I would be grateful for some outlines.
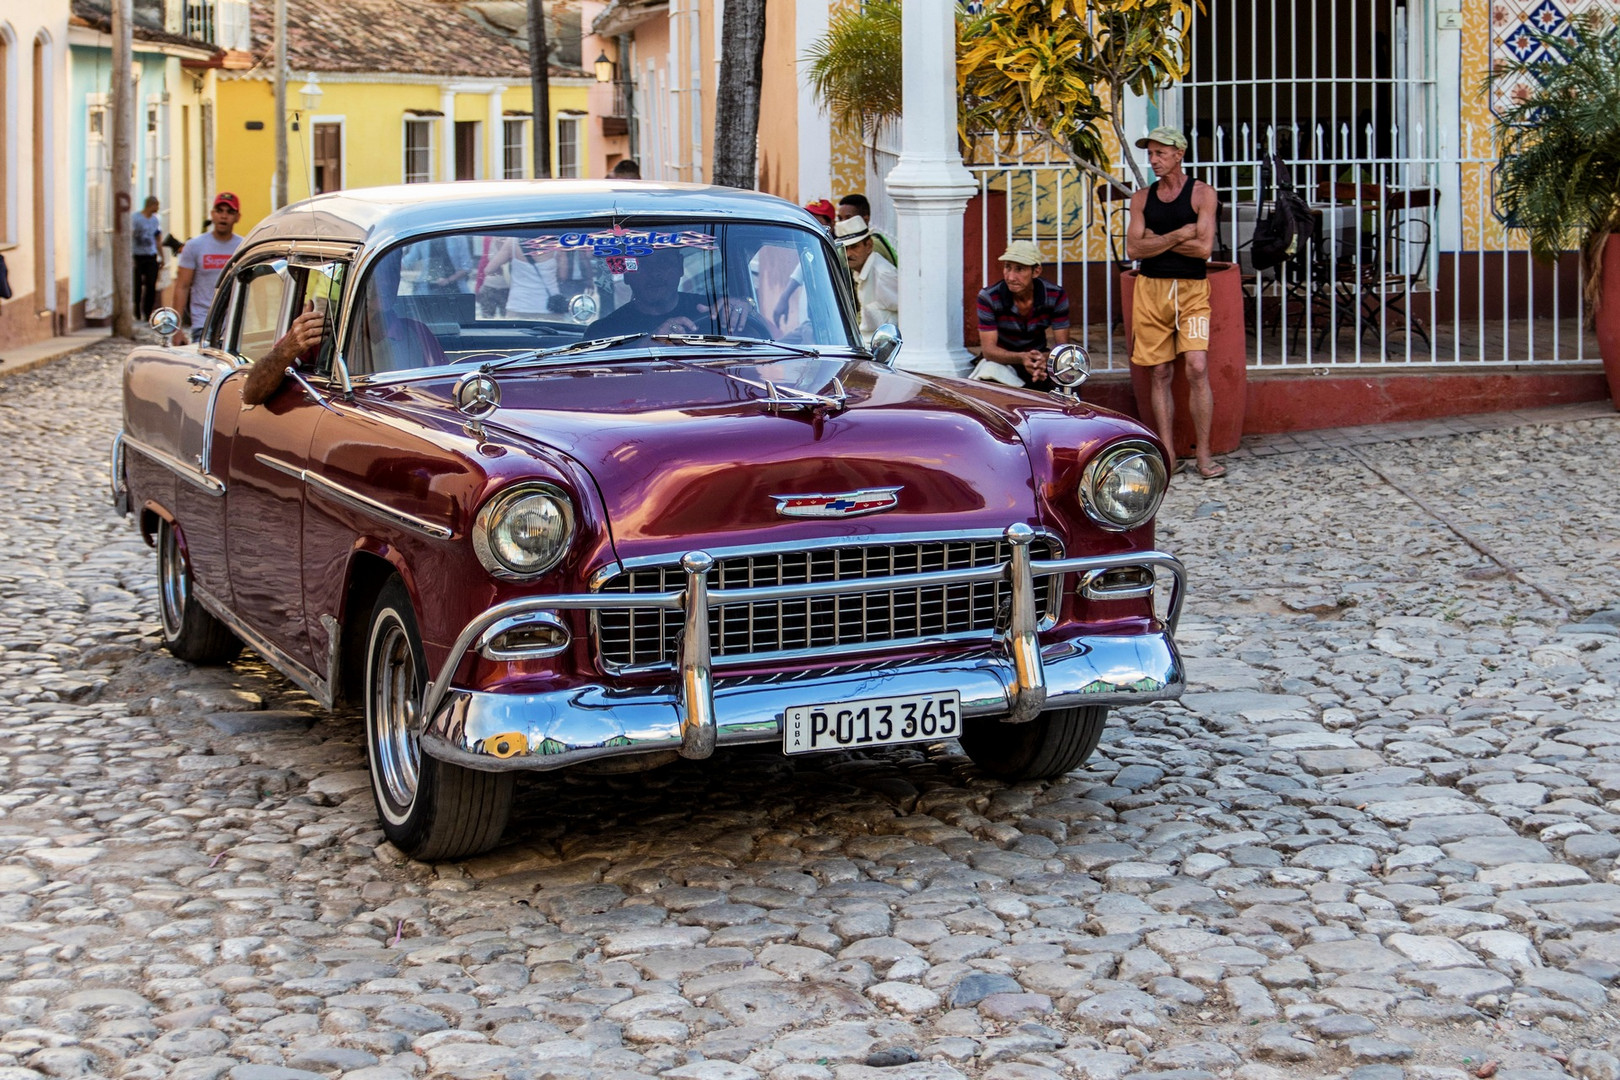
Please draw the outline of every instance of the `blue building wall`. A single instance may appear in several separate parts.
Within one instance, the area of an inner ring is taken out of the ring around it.
[[[58,193],[58,206],[65,206],[70,216],[72,242],[70,246],[70,305],[84,301],[89,293],[86,268],[89,228],[87,217],[87,192],[90,181],[88,156],[90,95],[101,93],[110,96],[112,64],[111,49],[73,44],[70,48],[67,191]],[[144,190],[148,171],[145,120],[147,98],[160,97],[166,92],[168,58],[162,54],[142,51],[137,41],[133,62],[140,75],[137,95],[134,149],[134,212],[138,212],[148,192]],[[166,232],[171,229],[184,239],[196,230],[170,218],[165,205],[162,212]],[[174,132],[168,132],[171,169],[176,167],[177,143]],[[112,140],[110,117],[105,135],[106,152],[110,163]],[[170,120],[167,109],[162,109],[160,123],[167,125]],[[166,255],[165,264],[172,274],[173,258]],[[166,201],[166,190],[155,193]]]

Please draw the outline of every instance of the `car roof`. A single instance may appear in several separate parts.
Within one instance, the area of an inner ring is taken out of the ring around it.
[[[409,184],[339,191],[315,196],[272,213],[251,229],[244,247],[273,240],[322,240],[377,245],[456,227],[487,227],[527,222],[563,221],[614,213],[621,216],[724,218],[785,223],[820,228],[805,210],[783,199],[753,191],[706,185],[625,180],[506,180]]]

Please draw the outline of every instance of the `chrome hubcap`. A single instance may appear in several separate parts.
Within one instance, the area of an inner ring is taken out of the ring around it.
[[[377,776],[388,802],[402,814],[411,808],[418,787],[419,757],[417,724],[419,709],[419,691],[413,651],[404,629],[396,622],[391,622],[381,634],[373,653],[370,710]]]
[[[165,637],[171,640],[179,636],[188,600],[188,568],[185,556],[179,545],[176,530],[172,524],[165,522],[161,527],[159,540],[160,616]]]

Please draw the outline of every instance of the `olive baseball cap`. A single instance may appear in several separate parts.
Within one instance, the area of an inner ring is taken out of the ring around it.
[[[1184,151],[1188,148],[1187,139],[1181,131],[1175,128],[1166,126],[1161,126],[1152,130],[1144,137],[1136,140],[1135,146],[1140,149],[1147,149],[1150,142],[1154,142]]]
[[[1040,251],[1036,244],[1028,240],[1013,240],[997,262],[1005,263],[1011,262],[1028,266],[1041,266],[1043,261]]]

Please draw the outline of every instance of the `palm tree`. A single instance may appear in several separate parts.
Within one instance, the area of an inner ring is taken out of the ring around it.
[[[1517,85],[1512,106],[1498,118],[1495,133],[1501,156],[1497,202],[1510,224],[1526,229],[1533,254],[1541,260],[1554,260],[1560,252],[1578,245],[1585,263],[1585,296],[1589,313],[1597,309],[1601,295],[1602,253],[1611,233],[1620,233],[1620,16],[1592,13],[1572,20],[1565,35],[1540,35],[1541,46],[1530,58],[1497,69],[1491,79]]]
[[[882,123],[900,118],[902,108],[901,49],[901,0],[869,0],[865,4],[837,11],[830,16],[827,33],[811,46],[803,58],[809,62],[808,77],[815,93],[837,125],[856,126],[871,140]]]

